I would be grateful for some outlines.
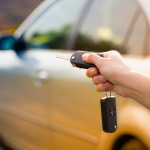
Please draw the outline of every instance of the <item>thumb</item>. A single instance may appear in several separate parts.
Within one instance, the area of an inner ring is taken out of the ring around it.
[[[98,67],[100,63],[100,61],[103,59],[101,57],[96,54],[92,53],[93,54],[83,54],[82,57],[83,61],[86,61],[84,62],[94,64]]]

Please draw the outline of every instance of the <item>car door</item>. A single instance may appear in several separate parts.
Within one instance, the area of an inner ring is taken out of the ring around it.
[[[47,132],[45,127],[46,123],[45,121],[46,117],[46,111],[45,109],[46,105],[46,101],[44,93],[43,95],[43,90],[35,89],[33,83],[34,79],[32,75],[35,65],[30,63],[30,64],[24,62],[18,58],[14,51],[9,51],[5,52],[0,52],[1,61],[0,74],[1,81],[0,82],[1,95],[0,102],[0,128],[1,136],[5,139],[7,143],[13,146],[18,149],[22,149],[26,148],[31,149],[42,149],[47,142]]]
[[[84,6],[88,1],[60,1],[61,7],[56,8],[47,10],[54,13],[44,13],[47,15],[36,20],[24,34],[23,36],[29,47],[33,49],[27,52],[33,57],[39,57],[40,61],[40,68],[49,72],[49,83],[46,85],[49,92],[50,97],[46,94],[48,99],[47,102],[47,126],[49,135],[53,132],[54,139],[53,141],[54,149],[85,149],[88,147],[91,149],[95,149],[98,141],[98,133],[94,133],[88,129],[94,127],[96,122],[93,121],[92,125],[90,124],[91,120],[86,119],[88,122],[82,119],[86,117],[88,113],[89,117],[94,119],[93,116],[97,117],[95,120],[99,120],[99,115],[91,115],[90,107],[88,102],[84,104],[87,98],[86,94],[84,94],[83,90],[87,85],[87,84],[79,84],[79,81],[87,80],[85,77],[85,70],[79,71],[78,69],[72,68],[71,63],[63,61],[56,58],[57,55],[65,56],[71,56],[72,52],[65,50],[61,51],[64,49],[67,42],[66,37],[69,37],[68,33],[70,29],[70,24],[75,20],[79,19],[73,16],[81,14],[80,12],[84,11]],[[54,50],[51,48],[60,49],[62,50]],[[42,50],[48,48],[52,50]],[[100,123],[99,122],[96,126],[99,127]],[[99,108],[99,101],[98,103],[97,108]],[[87,90],[90,90],[89,85]],[[93,105],[96,106],[94,102],[91,106]],[[91,88],[92,85],[93,84],[89,84]],[[38,51],[34,49],[39,49]],[[43,28],[40,26],[44,26]],[[52,21],[53,22],[47,22]],[[97,134],[97,136],[94,135]]]
[[[46,149],[55,149],[55,137],[54,132],[56,127],[53,118],[54,117],[53,112],[53,94],[51,90],[53,86],[54,71],[65,68],[70,65],[67,63],[58,68],[58,63],[62,64],[61,61],[56,61],[56,54],[63,52],[64,47],[66,38],[69,33],[72,26],[80,13],[86,2],[85,0],[80,1],[59,0],[55,1],[48,7],[38,16],[34,20],[30,20],[27,29],[21,35],[18,40],[22,41],[26,44],[27,50],[21,49],[16,52],[12,50],[6,51],[1,51],[0,76],[1,79],[0,84],[1,93],[0,100],[0,130],[2,137],[16,149],[33,149],[37,150]],[[56,97],[59,93],[59,89],[57,92]],[[56,49],[62,49],[57,52]]]

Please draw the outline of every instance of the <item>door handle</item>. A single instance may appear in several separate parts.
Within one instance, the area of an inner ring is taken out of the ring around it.
[[[33,82],[36,88],[37,87],[41,87],[41,86],[49,81],[49,73],[47,71],[43,70],[37,70],[34,76],[34,81]]]

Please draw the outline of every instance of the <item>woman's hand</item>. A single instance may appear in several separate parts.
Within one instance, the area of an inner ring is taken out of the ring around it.
[[[101,92],[103,92],[107,90],[111,90],[120,95],[128,98],[130,90],[128,89],[124,86],[124,81],[122,80],[125,80],[122,75],[124,74],[128,74],[129,72],[133,71],[133,69],[126,65],[123,59],[120,54],[116,51],[110,51],[108,52],[103,53],[104,57],[102,58],[95,54],[84,54],[82,57],[82,58],[85,62],[95,64],[97,68],[93,68],[89,68],[86,72],[87,77],[92,78],[93,84],[95,84],[96,91]],[[97,69],[98,67],[100,74],[101,75],[98,75],[98,71]]]

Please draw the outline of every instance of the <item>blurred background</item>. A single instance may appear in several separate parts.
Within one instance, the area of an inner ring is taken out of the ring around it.
[[[13,34],[14,32],[17,28],[26,18],[42,1],[40,0],[32,0],[34,1],[28,0],[0,0],[0,36],[8,34]]]

